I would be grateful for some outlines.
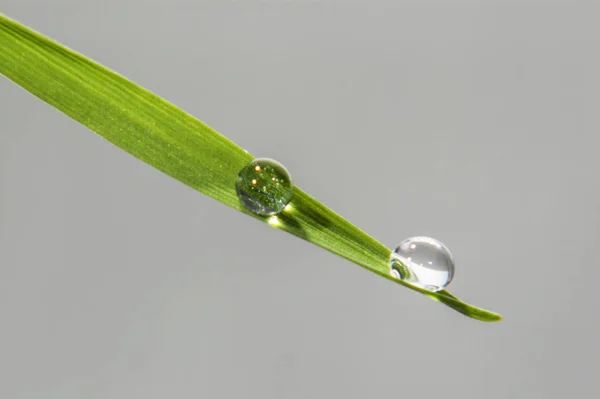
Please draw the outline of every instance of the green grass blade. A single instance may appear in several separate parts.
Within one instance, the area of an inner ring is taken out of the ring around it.
[[[410,286],[389,276],[388,267],[389,249],[307,194],[296,187],[293,200],[288,208],[276,217],[261,217],[250,213],[240,204],[235,191],[235,181],[238,171],[252,160],[253,156],[205,124],[168,102],[104,67],[34,31],[0,14],[0,73],[33,94],[134,156],[195,189],[231,207],[311,242],[391,280],[420,292],[472,318],[484,321],[496,321],[502,319],[499,315],[467,304],[446,292],[433,293]]]

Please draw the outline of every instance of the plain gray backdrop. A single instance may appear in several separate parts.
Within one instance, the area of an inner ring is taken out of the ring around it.
[[[453,252],[458,266],[450,291],[470,302],[502,313],[506,320],[495,324],[479,323],[312,245],[247,217],[143,164],[0,76],[0,397],[9,399],[184,398],[556,398],[592,396],[597,389],[600,326],[598,321],[599,243],[600,3],[589,1],[284,1],[0,0],[0,11],[115,70],[190,112],[257,156],[277,158],[291,170],[295,183],[391,248],[410,235],[429,235],[444,241]]]

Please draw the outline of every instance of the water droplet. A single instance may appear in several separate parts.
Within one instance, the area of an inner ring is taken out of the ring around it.
[[[410,284],[431,291],[438,291],[443,289],[452,281],[455,267],[452,255],[448,248],[442,243],[435,239],[427,237],[413,237],[403,241],[391,254],[390,263],[390,271],[391,275],[405,281]]]
[[[274,215],[280,213],[292,199],[293,193],[293,185],[290,174],[283,165],[274,160],[266,158],[256,158],[240,171],[236,180],[236,191],[239,198],[246,208],[255,213],[262,215]]]

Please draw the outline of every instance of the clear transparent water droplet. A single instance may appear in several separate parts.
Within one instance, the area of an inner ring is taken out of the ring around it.
[[[455,267],[452,255],[449,249],[442,243],[435,239],[427,237],[413,237],[403,241],[391,254],[390,263],[390,271],[391,275],[415,286],[431,291],[438,291],[444,289],[452,280],[454,273]]]
[[[255,213],[266,216],[280,213],[291,200],[293,196],[293,183],[290,175],[286,168],[281,164],[274,160],[266,158],[256,158],[240,171],[236,180],[236,191],[239,198],[243,205],[249,210]]]

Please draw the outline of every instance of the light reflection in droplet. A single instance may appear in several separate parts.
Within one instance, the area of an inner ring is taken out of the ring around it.
[[[412,285],[431,291],[437,291],[441,290],[452,281],[455,267],[453,259],[451,254],[447,247],[437,240],[427,237],[412,237],[402,242],[392,253],[390,259],[390,274]]]

